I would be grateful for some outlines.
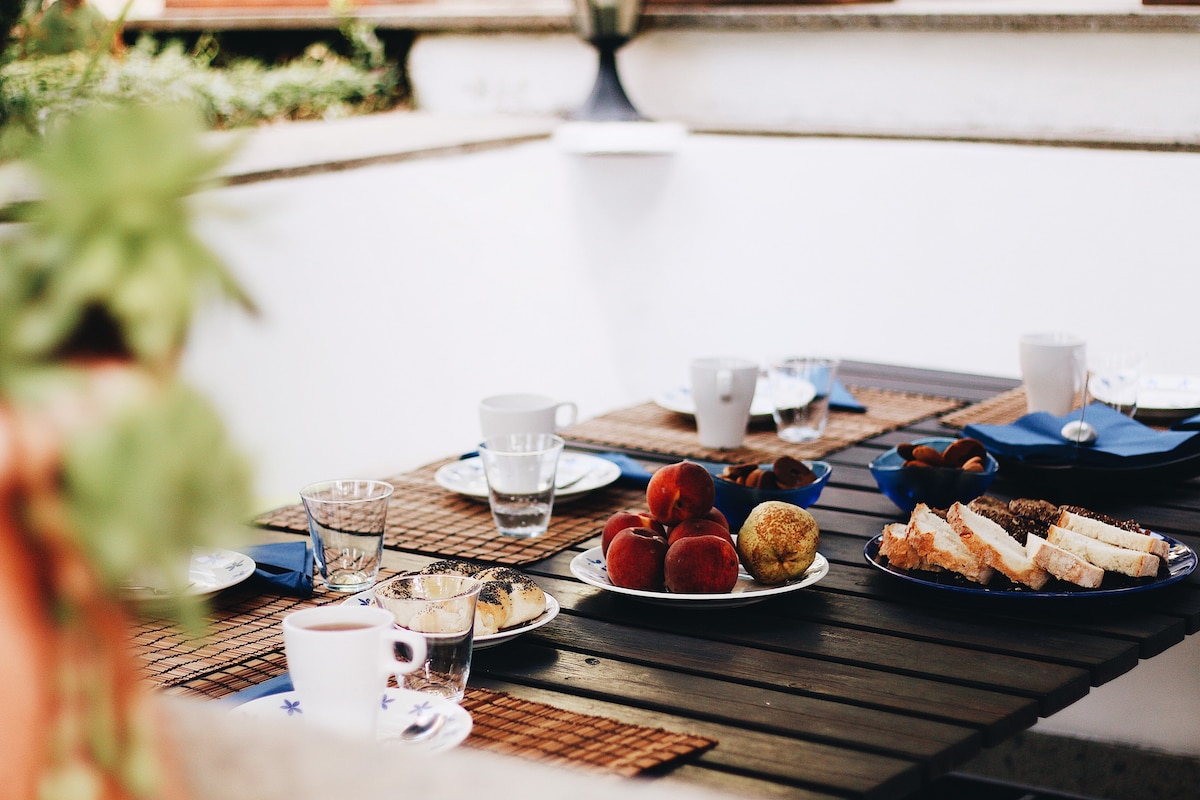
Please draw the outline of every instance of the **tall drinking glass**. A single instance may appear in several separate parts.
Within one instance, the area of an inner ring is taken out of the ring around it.
[[[489,437],[478,448],[487,479],[490,506],[498,530],[505,535],[528,538],[542,535],[547,531],[553,507],[557,464],[565,442],[560,436],[542,433],[528,433]]]
[[[328,589],[341,592],[359,592],[370,588],[376,582],[381,560],[388,505],[394,489],[391,484],[377,480],[345,479],[317,483],[304,487],[300,492],[306,511],[314,556],[321,578]]]

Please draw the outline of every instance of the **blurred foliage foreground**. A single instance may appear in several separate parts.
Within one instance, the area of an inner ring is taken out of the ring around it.
[[[82,0],[59,0],[43,8],[33,7],[19,16],[0,62],[0,119],[39,131],[54,114],[96,104],[139,103],[186,103],[202,111],[209,127],[228,128],[282,120],[325,119],[392,109],[404,101],[401,66],[389,60],[372,28],[343,13],[340,20],[341,39],[334,43],[316,42],[301,57],[275,64],[222,54],[217,38],[203,35],[189,51],[180,42],[161,43],[145,35],[130,49],[120,45],[121,19],[110,22]]]
[[[176,369],[195,313],[203,303],[221,299],[253,312],[253,305],[224,265],[193,232],[192,193],[214,185],[213,174],[230,153],[204,141],[201,117],[190,105],[112,100],[50,114],[35,131],[14,136],[18,158],[0,168],[0,195],[17,184],[2,179],[16,168],[35,189],[35,199],[17,203],[0,196],[16,221],[0,226],[0,576],[0,698],[8,733],[0,732],[0,783],[5,797],[45,800],[185,800],[186,793],[129,644],[135,610],[125,599],[131,583],[150,583],[186,627],[200,630],[201,600],[188,592],[191,549],[229,546],[241,539],[249,512],[250,471],[211,403],[181,380]]]

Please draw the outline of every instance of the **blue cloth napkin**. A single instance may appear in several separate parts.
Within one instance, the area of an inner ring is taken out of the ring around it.
[[[303,541],[264,544],[243,548],[242,552],[254,559],[257,566],[254,576],[250,579],[265,591],[272,591],[302,597],[312,596],[313,588],[313,554],[311,548]]]
[[[235,706],[263,697],[290,691],[294,689],[289,672],[284,674],[264,681],[228,696],[221,698],[219,702]]]
[[[1097,429],[1098,437],[1094,444],[1077,446],[1061,437],[1061,430],[1065,422],[1081,418],[1078,410],[1063,416],[1055,416],[1043,411],[1029,414],[1008,425],[968,425],[963,430],[964,435],[978,439],[993,454],[1050,464],[1063,463],[1126,467],[1149,466],[1173,460],[1196,450],[1200,445],[1200,437],[1196,432],[1174,431],[1159,431],[1142,424],[1100,403],[1092,403],[1086,407],[1083,418]]]
[[[1172,426],[1172,430],[1179,431],[1200,431],[1200,414],[1184,419]]]
[[[865,413],[867,409],[858,401],[840,381],[835,379],[830,394],[830,409],[854,413]]]
[[[618,480],[619,484],[636,487],[645,487],[650,479],[652,473],[633,458],[624,454],[612,452],[594,453],[595,456],[609,461],[621,468],[621,476]]]

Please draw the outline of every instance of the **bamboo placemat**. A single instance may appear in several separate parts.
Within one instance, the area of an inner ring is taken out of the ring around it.
[[[970,424],[993,424],[1004,425],[1012,423],[1027,413],[1026,396],[1024,387],[1017,387],[987,399],[952,412],[941,417],[939,421],[948,426],[960,429]]]
[[[687,755],[705,750],[716,744],[716,740],[662,729],[626,724],[601,716],[583,714],[485,689],[469,688],[461,705],[472,714],[473,730],[464,745],[503,754],[515,755],[554,765],[584,766],[630,777]]]
[[[388,548],[442,558],[474,559],[499,564],[519,566],[541,560],[595,536],[616,508],[635,507],[644,502],[644,491],[613,485],[592,492],[580,498],[556,502],[547,535],[524,540],[498,534],[487,502],[454,494],[437,485],[433,477],[438,467],[452,460],[447,459],[386,480],[396,486],[389,507],[384,542]],[[271,528],[301,533],[308,531],[303,505],[297,504],[272,511],[257,518],[256,524]]]
[[[284,615],[301,608],[344,602],[346,596],[323,592],[308,599],[262,596],[252,589],[234,587],[220,594],[212,603],[209,628],[202,639],[188,639],[168,620],[149,617],[139,620],[132,643],[150,682],[170,694],[212,699],[223,698],[285,673],[287,669],[280,624]],[[473,728],[466,746],[556,764],[600,769],[629,776],[713,746],[716,740],[659,729],[627,724],[599,716],[576,713],[491,690],[469,687],[462,705],[472,714]],[[381,575],[381,580],[397,574],[389,570]]]
[[[724,463],[756,462],[765,463],[785,454],[804,459],[816,459],[882,433],[958,408],[963,404],[959,400],[902,392],[865,388],[852,388],[853,395],[867,408],[866,414],[831,411],[824,434],[818,441],[802,444],[790,444],[779,439],[772,424],[753,423],[742,447],[734,450],[715,450],[702,447],[698,443],[694,419],[662,408],[651,402],[612,412],[577,424],[565,430],[562,435],[569,440],[609,447]]]

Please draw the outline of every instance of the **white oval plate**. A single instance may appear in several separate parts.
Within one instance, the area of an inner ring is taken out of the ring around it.
[[[631,596],[650,603],[677,608],[732,608],[757,603],[776,595],[792,592],[816,583],[825,577],[829,570],[828,561],[818,552],[813,563],[802,576],[785,584],[769,586],[758,583],[740,566],[738,582],[730,593],[718,594],[677,594],[630,589],[613,585],[608,576],[602,548],[594,547],[576,556],[570,564],[570,570],[575,577],[587,584],[608,591]]]
[[[664,391],[654,397],[654,402],[664,409],[685,415],[694,416],[695,412],[695,404],[689,387],[684,386]],[[751,418],[763,419],[772,417],[773,409],[769,384],[766,378],[759,378],[751,407]]]
[[[1147,375],[1142,378],[1139,384],[1136,418],[1150,420],[1177,421],[1200,413],[1200,377],[1181,375]]]
[[[189,566],[189,584],[183,594],[191,596],[206,596],[243,582],[255,573],[257,564],[251,557],[235,551],[222,549],[208,550],[195,549],[192,555]],[[121,597],[126,600],[149,601],[170,599],[172,593],[159,588],[140,587],[121,587]]]
[[[406,689],[388,688],[383,695],[376,737],[380,743],[432,752],[447,750],[460,744],[470,733],[473,723],[469,713],[458,705],[446,699]],[[232,712],[254,716],[288,718],[300,722],[303,718],[302,702],[295,691],[288,691],[257,698],[234,708]],[[413,742],[399,740],[396,735],[411,724],[433,712],[440,712],[446,716],[446,722],[429,739]]]
[[[473,641],[473,649],[478,650],[490,648],[507,642],[523,634],[545,625],[555,618],[560,610],[559,604],[555,598],[546,592],[546,609],[542,614],[531,620],[495,633],[476,636]],[[373,589],[347,597],[342,603],[352,603],[360,605],[376,605]]]
[[[563,452],[559,461],[557,479],[558,484],[571,484],[555,491],[555,502],[568,501],[615,482],[621,476],[620,467],[609,460],[582,453]],[[435,472],[435,483],[448,491],[487,501],[488,489],[483,467],[478,455],[445,464]]]

